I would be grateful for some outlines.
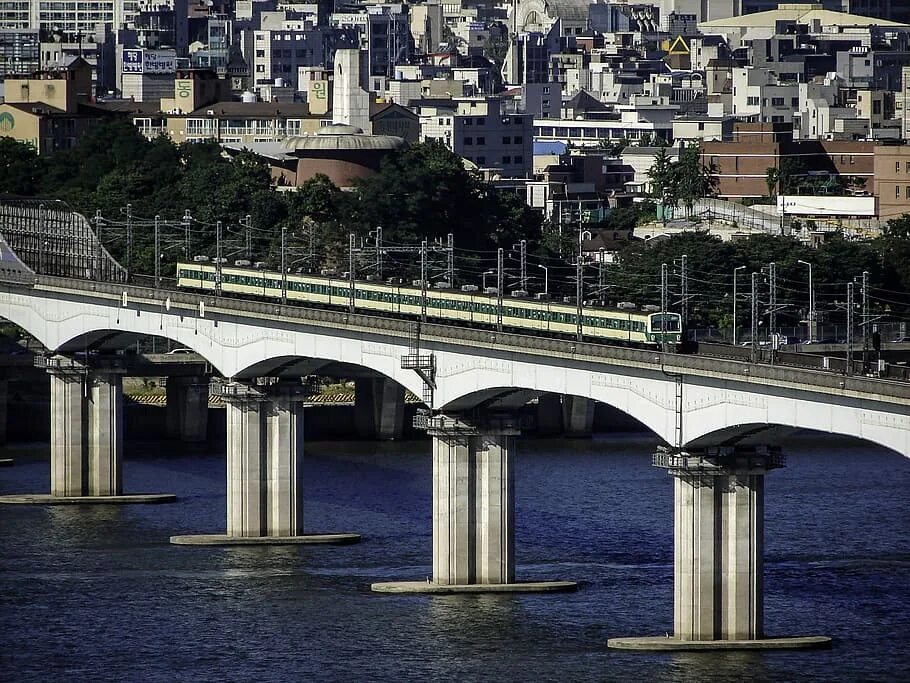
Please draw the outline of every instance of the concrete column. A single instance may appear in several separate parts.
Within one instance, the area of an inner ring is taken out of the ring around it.
[[[562,404],[565,435],[570,438],[588,438],[592,437],[595,404],[592,400],[578,396],[564,395]]]
[[[375,378],[367,378],[355,379],[355,429],[361,438],[384,440],[397,440],[402,438],[404,423],[404,407],[405,391],[403,387],[392,380],[383,377]]]
[[[513,583],[515,571],[514,544],[514,477],[512,466],[515,438],[520,433],[512,419],[492,419],[481,424],[471,423],[447,416],[431,417],[428,433],[433,437],[433,577],[435,583],[449,585]]]
[[[557,394],[548,393],[539,396],[537,406],[537,431],[539,436],[553,436],[562,435],[564,430],[563,425],[562,406],[560,396]]]
[[[9,385],[9,381],[6,379],[0,379],[0,446],[5,445],[7,441],[7,422]]]
[[[113,372],[98,371],[50,370],[51,386],[51,495],[56,496],[106,496],[122,494],[123,427],[123,396],[121,375]]]
[[[254,387],[233,383],[222,386],[227,409],[227,535],[237,537],[293,536],[303,533],[303,510],[298,478],[301,471],[303,446],[302,387],[282,385]]]
[[[764,475],[769,469],[783,465],[780,455],[765,449],[709,449],[696,453],[664,454],[665,461],[656,464],[668,468],[675,478],[674,563],[674,636],[682,640],[755,640],[763,637],[763,513]]]
[[[166,384],[166,413],[167,435],[185,442],[201,442],[207,439],[209,381],[204,377],[169,377]]]

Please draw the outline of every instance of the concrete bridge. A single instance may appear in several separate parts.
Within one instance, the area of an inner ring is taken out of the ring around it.
[[[196,352],[220,379],[214,386],[227,404],[227,534],[203,539],[176,537],[175,542],[291,542],[327,540],[304,535],[299,481],[302,465],[302,377],[338,367],[368,383],[372,417],[382,430],[399,419],[405,389],[424,398],[428,411],[422,421],[433,441],[433,580],[429,583],[377,584],[374,590],[442,592],[563,588],[570,586],[515,583],[513,475],[515,440],[521,426],[515,411],[537,397],[564,395],[567,415],[586,413],[591,401],[602,401],[638,419],[667,444],[654,461],[675,476],[675,629],[670,644],[679,647],[780,645],[762,638],[763,483],[765,473],[785,463],[777,443],[789,430],[808,429],[864,439],[910,457],[910,384],[814,370],[618,347],[396,319],[35,273],[20,258],[17,267],[0,270],[0,315],[34,336],[49,352],[38,361],[50,376],[52,404],[51,500],[122,500],[122,358],[117,353],[150,336],[164,337]],[[172,396],[188,426],[207,401],[208,379],[190,379]]]

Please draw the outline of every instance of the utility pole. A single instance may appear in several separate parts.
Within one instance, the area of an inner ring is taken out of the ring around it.
[[[688,329],[688,284],[687,261],[687,254],[681,255],[681,269],[680,273],[681,279],[681,327],[684,335]]]
[[[349,297],[349,312],[354,314],[356,305],[355,298],[355,284],[354,261],[355,239],[354,233],[349,233],[349,268],[348,275]]]
[[[666,320],[669,294],[668,289],[668,264],[664,262],[661,266],[661,324],[660,328],[661,332],[661,350],[666,352],[667,348],[666,333]]]
[[[160,216],[155,214],[154,221],[154,285],[157,290],[160,286],[160,263],[161,259],[160,242]]]
[[[448,233],[447,238],[447,279],[450,288],[455,288],[454,273],[454,237],[453,233]]]
[[[102,217],[100,209],[96,211],[94,222],[95,224],[95,233],[97,241],[96,250],[96,267],[95,275],[97,280],[100,281],[103,279],[102,272],[102,257],[103,253],[102,236]]]
[[[733,276],[733,331],[732,338],[734,347],[737,345],[738,318],[737,314],[738,296],[738,276],[737,278],[738,271],[745,269],[745,265],[734,267]]]
[[[759,273],[753,272],[751,278],[751,363],[758,363],[759,343],[759,310],[758,287]]]
[[[286,226],[282,226],[281,231],[281,272],[282,276],[281,283],[281,297],[282,305],[285,305],[287,300],[287,266],[286,243],[286,236],[287,230]]]
[[[38,207],[38,270],[39,274],[45,274],[45,254],[46,248],[44,206],[41,202]]]
[[[777,325],[777,299],[776,266],[776,262],[771,262],[769,268],[769,285],[770,289],[769,308],[769,331],[770,353],[771,364],[775,361]]]
[[[601,298],[603,298],[603,292],[605,288],[605,248],[601,246],[599,250],[598,271],[598,288]]]
[[[583,337],[583,324],[582,320],[583,308],[583,253],[582,249],[583,233],[581,219],[581,205],[579,201],[578,252],[577,250],[576,273],[576,333],[577,341],[582,341]]]
[[[503,249],[500,247],[497,252],[497,331],[502,332],[503,324],[503,289],[504,283],[503,260]]]
[[[527,270],[526,251],[527,243],[525,239],[520,240],[520,289],[524,292],[528,292],[527,279]]]
[[[421,243],[420,253],[421,257],[421,269],[420,273],[421,283],[421,321],[425,324],[427,317],[427,241],[423,240]]]
[[[183,220],[184,230],[184,255],[185,259],[189,259],[191,254],[191,232],[190,234],[192,217],[189,209],[185,209]]]
[[[222,221],[216,221],[216,253],[215,276],[215,287],[216,295],[220,295],[222,286]]]
[[[245,218],[246,258],[247,260],[251,260],[252,256],[252,245],[251,222],[251,217],[248,213]]]
[[[847,284],[847,317],[846,340],[846,374],[852,374],[853,366],[853,350],[854,328],[854,284],[851,282]]]
[[[375,233],[375,240],[374,244],[376,252],[376,270],[378,281],[383,281],[383,265],[382,242],[382,232],[383,230],[381,226],[377,226]]]
[[[128,203],[126,207],[127,223],[126,229],[127,231],[127,281],[131,281],[132,271],[132,252],[133,244],[132,219],[131,204]]]
[[[870,324],[869,297],[869,271],[863,271],[862,276],[862,289],[861,293],[862,299],[862,326],[863,348],[863,374],[870,372],[870,349],[871,345]]]

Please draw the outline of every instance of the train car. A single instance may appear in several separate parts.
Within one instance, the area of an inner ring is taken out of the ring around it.
[[[582,332],[585,337],[631,344],[651,345],[663,342],[678,343],[681,335],[680,316],[674,313],[650,313],[636,310],[584,307],[582,314]],[[533,331],[540,334],[573,335],[577,334],[577,308],[570,304],[503,297],[502,321],[503,327]],[[426,315],[431,319],[475,326],[496,326],[499,319],[498,298],[492,295],[448,290],[428,289],[426,293]],[[423,313],[423,298],[422,288],[367,281],[356,281],[354,285],[354,308],[359,311],[384,313],[398,316],[417,317]],[[345,279],[305,274],[289,274],[286,279],[286,297],[289,302],[348,308],[350,304],[350,282]],[[274,300],[282,297],[282,281],[280,273],[248,268],[223,266],[221,270],[221,290],[224,294],[249,296]],[[216,271],[214,264],[181,262],[177,264],[178,287],[206,291],[215,291]]]

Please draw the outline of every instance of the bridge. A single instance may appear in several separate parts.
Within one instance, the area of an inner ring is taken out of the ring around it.
[[[806,368],[621,347],[403,319],[202,294],[128,283],[87,229],[80,265],[43,273],[36,249],[17,249],[23,235],[8,227],[0,210],[0,315],[35,337],[48,351],[36,361],[50,377],[52,402],[51,493],[40,501],[124,501],[121,472],[123,456],[122,377],[130,370],[121,352],[150,337],[165,337],[194,352],[212,368],[212,388],[227,403],[227,534],[202,538],[174,537],[174,543],[265,543],[354,540],[350,537],[304,535],[299,480],[302,470],[303,377],[335,369],[366,383],[377,431],[393,436],[406,389],[424,400],[427,411],[419,418],[433,440],[433,580],[374,585],[374,590],[436,592],[560,589],[573,585],[521,583],[515,579],[513,468],[521,423],[517,411],[531,401],[561,394],[569,420],[599,400],[629,414],[651,429],[665,444],[653,461],[673,475],[676,494],[674,646],[780,646],[780,642],[762,638],[763,491],[765,474],[785,464],[779,440],[793,429],[808,429],[864,439],[910,457],[910,383]],[[187,377],[170,396],[187,426],[195,423],[209,390],[208,377]],[[616,646],[642,646],[639,640],[616,642]]]

